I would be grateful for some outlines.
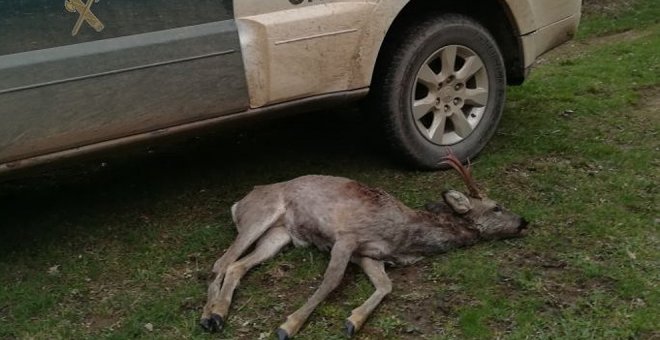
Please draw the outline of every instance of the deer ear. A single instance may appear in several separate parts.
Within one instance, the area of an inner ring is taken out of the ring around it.
[[[471,210],[472,206],[470,201],[468,197],[462,193],[454,190],[448,190],[443,193],[443,197],[445,201],[456,213],[460,214],[464,214]]]

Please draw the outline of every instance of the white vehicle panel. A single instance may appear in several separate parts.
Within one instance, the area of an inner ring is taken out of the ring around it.
[[[530,1],[531,8],[536,21],[536,23],[539,29],[556,23],[580,12],[581,2],[574,0],[555,0],[551,1]]]
[[[379,48],[390,24],[407,1],[359,1],[355,0],[302,2],[299,6],[286,1],[263,5],[263,1],[255,0],[238,1],[235,8],[251,100],[249,105],[253,108],[308,96],[360,88],[369,86],[372,72]]]

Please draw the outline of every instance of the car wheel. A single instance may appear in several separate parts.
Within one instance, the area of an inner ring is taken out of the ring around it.
[[[385,45],[380,59],[376,66],[369,101],[372,114],[381,122],[390,145],[401,158],[416,167],[426,169],[437,169],[442,158],[450,149],[462,160],[474,157],[480,152],[494,133],[501,116],[505,99],[506,77],[502,56],[495,41],[485,28],[470,18],[458,15],[441,15],[426,19],[401,31]]]

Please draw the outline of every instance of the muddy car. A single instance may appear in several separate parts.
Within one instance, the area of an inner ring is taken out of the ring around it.
[[[411,0],[203,0],[192,2],[173,1],[85,0],[0,2],[0,147],[0,173],[114,147],[239,120],[362,100],[397,155],[415,167],[434,169],[449,147],[462,159],[476,156],[494,133],[504,106],[506,85],[521,85],[536,57],[571,38],[576,31],[580,16],[581,0],[535,1],[531,0],[443,1]]]

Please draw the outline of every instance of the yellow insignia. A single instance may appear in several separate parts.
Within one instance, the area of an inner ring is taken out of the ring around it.
[[[65,0],[65,6],[64,4],[66,10],[73,13],[77,12],[79,13],[79,17],[72,31],[72,36],[76,36],[78,33],[83,23],[86,22],[93,28],[98,32],[102,31],[104,27],[103,23],[92,13],[91,8],[92,4],[101,1],[99,0],[89,0],[85,3],[81,0]]]

